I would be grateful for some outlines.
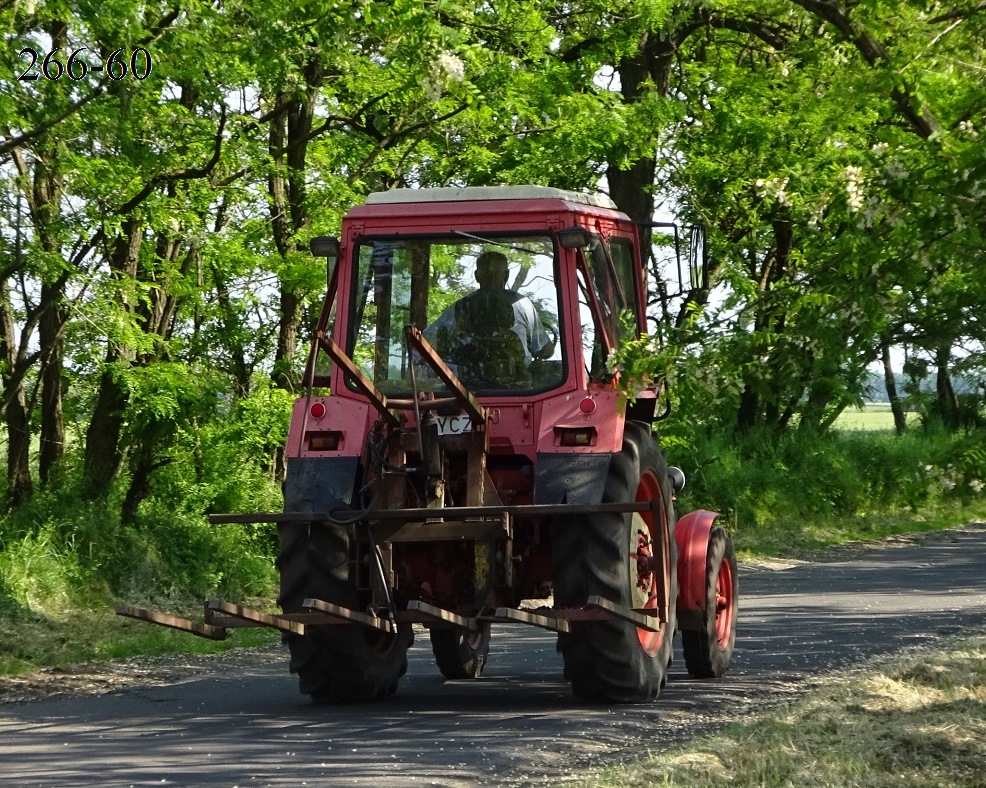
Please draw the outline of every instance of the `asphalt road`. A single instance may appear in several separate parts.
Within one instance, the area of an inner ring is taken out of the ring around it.
[[[561,779],[582,768],[673,745],[700,731],[741,717],[865,658],[942,636],[986,629],[986,526],[981,523],[918,543],[902,542],[833,553],[822,562],[740,566],[741,600],[740,628],[732,671],[718,682],[689,680],[678,655],[666,690],[656,703],[636,706],[582,706],[575,702],[562,678],[552,635],[523,627],[495,626],[489,665],[481,681],[444,683],[433,664],[426,634],[411,648],[409,673],[395,698],[379,704],[315,707],[299,694],[280,648],[257,653],[234,672],[223,674],[208,668],[175,683],[88,697],[58,698],[0,706],[0,786],[172,785],[273,786],[452,786],[541,784]]]

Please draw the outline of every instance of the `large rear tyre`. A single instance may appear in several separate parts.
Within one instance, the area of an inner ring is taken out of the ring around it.
[[[676,622],[677,565],[672,496],[665,460],[647,424],[626,422],[622,450],[612,456],[602,502],[657,501],[657,518],[649,512],[584,515],[569,521],[555,521],[552,532],[555,606],[578,607],[585,605],[589,596],[597,595],[625,608],[658,610],[661,596],[667,601],[669,620],[656,632],[638,628],[630,622],[617,619],[592,622],[573,622],[569,633],[559,634],[558,647],[564,659],[565,675],[579,699],[592,702],[647,702],[657,697],[666,680]]]
[[[682,630],[682,646],[686,667],[690,675],[697,678],[718,678],[725,674],[730,664],[735,642],[738,601],[738,577],[734,547],[728,531],[720,527],[714,527],[710,533],[706,563],[705,608],[702,614],[702,627],[698,630]]]
[[[300,691],[319,703],[338,701],[365,701],[388,697],[396,691],[399,679],[407,670],[406,652],[412,641],[410,625],[399,625],[397,634],[387,634],[356,624],[310,626],[304,636],[288,635],[286,639],[290,650],[290,671],[298,675]],[[350,572],[353,541],[349,527],[314,522],[299,524],[282,524],[279,528],[279,552],[277,564],[280,575],[280,592],[278,601],[284,613],[301,612],[305,598],[315,598],[359,610],[365,609],[369,600],[361,600]]]
[[[470,632],[459,629],[443,628],[432,628],[429,633],[433,652],[438,668],[445,678],[454,680],[479,678],[486,664],[490,642],[490,624],[485,624],[476,632]]]

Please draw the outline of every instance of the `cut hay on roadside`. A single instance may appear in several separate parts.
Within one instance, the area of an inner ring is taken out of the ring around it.
[[[684,749],[653,756],[641,762],[612,767],[577,785],[610,788],[618,786],[804,786],[914,786],[949,786],[953,788],[982,786],[986,769],[986,634],[908,651],[891,659],[884,658],[843,677],[829,677],[829,685],[787,706],[729,727],[718,735],[698,740]]]

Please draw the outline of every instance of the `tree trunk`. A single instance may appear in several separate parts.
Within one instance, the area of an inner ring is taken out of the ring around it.
[[[133,363],[124,354],[125,348],[118,348],[111,343],[107,351],[104,370],[101,378],[95,406],[87,432],[84,456],[84,471],[87,482],[86,493],[93,500],[105,497],[120,470],[123,458],[119,443],[122,430],[124,413],[128,399],[126,392],[115,377],[113,367],[120,363]],[[110,257],[110,267],[116,277],[135,277],[138,255],[142,239],[142,233],[138,221],[132,218],[125,221],[121,232],[113,246]]]
[[[741,393],[739,405],[736,418],[736,428],[738,432],[745,432],[750,430],[756,426],[759,420],[760,404],[760,398],[750,386],[746,385]]]
[[[62,372],[65,346],[63,330],[67,317],[63,303],[64,289],[61,281],[51,285],[42,285],[41,292],[39,331],[41,350],[41,427],[39,453],[39,475],[42,486],[50,482],[54,470],[64,454],[65,446],[65,428],[63,408],[63,400],[65,380]]]
[[[131,471],[130,483],[121,508],[121,522],[130,525],[135,524],[139,504],[150,495],[151,490],[150,479],[154,471],[172,462],[172,458],[166,458],[155,461],[154,440],[148,440],[139,448],[139,456],[134,462]]]
[[[68,266],[63,263],[63,270],[58,275],[46,274],[40,286],[40,301],[37,308],[41,399],[41,424],[39,452],[39,474],[42,485],[48,483],[65,450],[65,430],[63,409],[64,379],[62,374],[65,345],[63,331],[68,318],[64,290],[69,277]],[[31,188],[26,195],[37,247],[52,259],[62,257],[59,230],[63,196],[61,154],[63,143],[56,137],[41,137],[37,143],[32,163]],[[63,21],[53,21],[46,26],[53,52],[68,45],[68,24]],[[22,175],[27,175],[27,162],[17,154],[18,168]]]
[[[30,419],[23,388],[18,385],[10,398],[6,401],[5,420],[8,436],[7,464],[8,476],[7,498],[10,506],[16,506],[28,498],[34,490],[29,463],[29,451],[31,439]]]
[[[123,458],[119,445],[123,422],[123,414],[127,404],[127,394],[115,379],[110,365],[119,360],[114,351],[110,351],[107,356],[107,368],[102,374],[95,407],[87,430],[84,461],[84,472],[87,482],[86,495],[94,500],[104,498],[108,493],[121,468]]]
[[[882,336],[880,341],[882,362],[885,386],[894,420],[895,430],[899,436],[907,430],[906,416],[901,399],[898,393],[895,375],[892,364],[890,339],[886,336]]]
[[[939,348],[936,354],[936,383],[937,405],[938,411],[944,424],[948,429],[953,431],[958,429],[960,425],[958,402],[951,381],[949,368],[951,357],[951,351],[949,347]]]
[[[678,45],[676,39],[647,34],[643,39],[638,50],[633,57],[624,58],[617,66],[624,104],[632,104],[645,92],[652,90],[662,97],[667,93],[674,53]],[[634,160],[629,168],[624,169],[616,163],[610,161],[606,172],[610,195],[619,208],[634,221],[645,223],[653,221],[655,203],[653,193],[656,171],[656,159],[653,155]],[[645,225],[640,227],[641,256],[646,259],[650,249],[651,228]]]
[[[269,134],[269,151],[274,164],[268,182],[272,231],[276,247],[283,259],[293,252],[304,251],[298,244],[297,235],[310,224],[306,201],[307,152],[310,141],[318,90],[323,80],[323,71],[317,50],[313,48],[303,69],[307,88],[304,96],[290,104],[282,114],[272,119]],[[293,284],[282,279],[280,285],[280,314],[278,339],[272,376],[275,386],[292,392],[295,387],[293,369],[303,308],[303,292]],[[278,93],[275,98],[276,105],[282,103],[286,95]]]
[[[29,497],[33,489],[29,461],[29,452],[31,437],[30,421],[26,398],[22,383],[24,374],[18,370],[17,345],[14,320],[11,307],[8,281],[0,279],[0,326],[3,332],[0,338],[0,351],[3,363],[2,373],[4,418],[7,431],[7,496],[9,505],[16,505]]]

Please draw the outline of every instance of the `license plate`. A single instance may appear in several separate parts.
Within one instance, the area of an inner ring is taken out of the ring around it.
[[[440,435],[451,435],[469,433],[473,431],[472,421],[469,416],[464,414],[453,416],[436,416],[436,420],[438,424],[438,431]]]

